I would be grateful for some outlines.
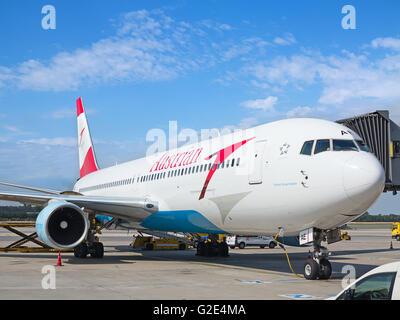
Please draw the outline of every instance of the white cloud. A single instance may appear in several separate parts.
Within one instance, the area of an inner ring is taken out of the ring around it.
[[[249,118],[245,118],[240,121],[238,126],[242,129],[246,129],[252,127],[253,127],[259,124],[259,119],[254,117],[247,117]]]
[[[50,118],[58,120],[59,119],[71,118],[76,117],[76,110],[73,108],[67,108],[63,109],[60,109],[50,113],[44,116],[46,118]],[[85,107],[85,113],[88,115],[97,113],[98,112],[94,109],[86,109]]]
[[[293,55],[288,57],[280,56],[270,61],[261,61],[243,67],[241,73],[250,77],[249,83],[256,84],[257,88],[278,86],[282,87],[293,86],[296,91],[307,90],[313,85],[318,86],[319,97],[318,103],[328,105],[336,105],[355,100],[366,99],[393,101],[400,99],[400,54],[387,54],[382,58],[374,58],[369,55],[351,53],[343,50],[342,54],[336,55],[324,56],[317,52],[305,52],[299,55]]]
[[[244,68],[244,71],[249,73],[260,81],[268,82],[266,84],[275,84],[284,85],[294,81],[300,81],[308,83],[312,83],[315,79],[318,65],[312,57],[301,55],[294,55],[288,58],[286,57],[278,57],[270,61],[262,61]]]
[[[260,109],[264,111],[268,110],[270,111],[274,111],[274,106],[277,102],[278,98],[274,96],[268,96],[268,97],[264,99],[248,100],[241,103],[241,105],[247,108],[256,109]]]
[[[11,136],[22,135],[29,135],[33,133],[25,131],[24,131],[19,128],[15,126],[9,125],[5,125],[2,127],[8,131]]]
[[[286,116],[289,118],[299,117],[303,117],[311,113],[312,113],[313,109],[307,106],[301,107],[303,106],[299,106],[295,108],[290,110],[286,113]]]
[[[275,37],[274,42],[276,44],[284,46],[290,45],[296,43],[296,39],[294,38],[293,34],[289,33],[286,33],[284,37]]]
[[[77,147],[77,138],[63,137],[59,137],[57,138],[41,138],[37,139],[21,140],[16,143],[21,144],[34,144],[46,146],[54,146],[73,147]]]
[[[400,39],[389,37],[385,37],[387,38],[377,38],[371,41],[371,46],[374,48],[386,48],[396,50],[400,50]]]
[[[53,91],[76,90],[83,85],[94,85],[106,83],[156,81],[161,81],[173,79],[190,71],[196,70],[201,66],[209,67],[215,58],[209,51],[210,46],[209,33],[230,30],[230,26],[226,24],[210,23],[208,27],[204,24],[190,24],[183,21],[176,21],[169,17],[159,10],[148,11],[141,10],[124,14],[118,22],[115,36],[102,39],[86,47],[69,52],[60,52],[47,61],[32,59],[23,62],[12,68],[0,67],[0,86],[15,86],[20,89],[25,89],[41,91]]]

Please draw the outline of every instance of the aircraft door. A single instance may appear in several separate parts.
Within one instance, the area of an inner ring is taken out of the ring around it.
[[[254,150],[250,151],[253,155],[250,155],[249,171],[248,176],[249,184],[262,184],[263,172],[264,154],[266,149],[267,141],[268,140],[258,140],[260,141],[255,141],[254,148]]]

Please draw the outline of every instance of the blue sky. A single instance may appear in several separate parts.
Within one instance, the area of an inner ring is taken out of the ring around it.
[[[400,3],[396,1],[289,1],[127,1],[17,1],[3,0],[0,4],[0,180],[59,189],[70,188],[78,174],[76,139],[75,100],[81,95],[87,110],[99,164],[104,167],[143,156],[150,143],[146,141],[146,133],[153,128],[168,129],[168,122],[177,120],[179,129],[188,128],[192,129],[233,127],[242,128],[289,117],[314,117],[335,120],[378,109],[389,109],[393,119],[400,124]],[[398,198],[385,194],[371,212],[398,212]],[[56,30],[42,29],[42,6],[51,4],[56,10]],[[356,11],[356,30],[342,29],[343,5],[352,5]]]

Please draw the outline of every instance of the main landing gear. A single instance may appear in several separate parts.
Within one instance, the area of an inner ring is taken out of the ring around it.
[[[325,280],[330,278],[332,272],[332,268],[330,263],[328,259],[329,253],[328,248],[321,246],[321,242],[326,239],[325,231],[319,230],[314,230],[313,234],[314,238],[313,244],[314,250],[313,254],[307,260],[304,265],[304,277],[309,280],[314,280],[316,279]]]
[[[99,238],[95,235],[101,232],[96,223],[95,216],[91,214],[89,216],[90,226],[87,237],[86,241],[84,241],[74,248],[74,256],[78,258],[86,258],[89,253],[92,258],[103,258],[104,254],[104,248],[103,243],[99,242]]]
[[[229,250],[228,246],[225,241],[219,242],[216,235],[211,235],[211,233],[206,241],[199,242],[197,246],[197,251],[196,255],[201,256],[212,257],[216,256],[225,257],[229,256]]]

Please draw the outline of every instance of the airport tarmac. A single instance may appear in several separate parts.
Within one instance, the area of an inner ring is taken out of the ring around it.
[[[105,247],[104,259],[78,259],[70,252],[61,254],[63,266],[55,268],[55,289],[43,289],[42,284],[50,283],[46,266],[56,266],[58,253],[36,253],[0,252],[0,299],[152,299],[211,299],[245,300],[250,299],[301,299],[306,300],[330,298],[342,290],[342,280],[349,265],[353,267],[358,277],[377,266],[394,261],[400,261],[400,242],[392,240],[388,228],[364,228],[348,231],[352,238],[349,242],[344,240],[328,246],[332,253],[330,259],[333,271],[331,280],[309,281],[295,275],[291,272],[283,250],[278,247],[273,249],[252,247],[230,250],[230,257],[197,257],[193,248],[183,251],[134,251],[129,245],[132,240],[132,234],[125,231],[104,231],[100,238]],[[310,247],[288,247],[287,249],[294,271],[302,275],[303,264],[307,258]],[[7,231],[0,229],[0,247],[7,245],[14,239]],[[393,249],[389,249],[392,241]],[[25,229],[24,232],[34,231]]]

